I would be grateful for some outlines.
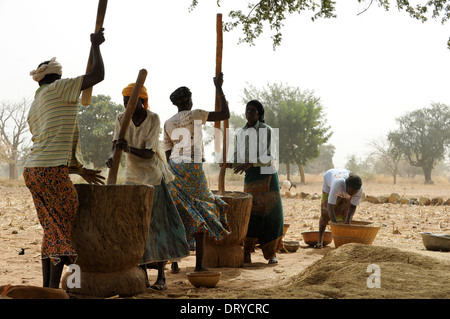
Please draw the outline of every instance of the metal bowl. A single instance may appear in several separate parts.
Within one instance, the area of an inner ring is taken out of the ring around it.
[[[443,251],[447,252],[450,251],[450,235],[440,234],[436,234],[425,232],[421,232],[422,240],[424,245],[427,250],[436,251]]]

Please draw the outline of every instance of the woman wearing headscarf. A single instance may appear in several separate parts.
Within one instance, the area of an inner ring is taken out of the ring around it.
[[[167,166],[159,139],[160,129],[160,120],[158,115],[148,109],[148,94],[144,85],[140,92],[138,101],[124,139],[119,139],[119,134],[123,119],[124,113],[117,115],[113,144],[113,148],[120,149],[126,152],[125,184],[147,184],[155,187],[149,233],[144,254],[140,264],[146,275],[146,286],[158,290],[167,290],[164,268],[168,260],[183,258],[190,255],[190,251],[186,240],[184,227],[170,194],[166,184],[173,180],[173,176]],[[147,269],[153,263],[157,263],[158,275],[154,284],[150,285],[147,274]],[[126,108],[135,84],[133,82],[123,89],[122,93],[125,108]],[[112,166],[112,158],[108,158],[107,167]]]
[[[77,115],[80,92],[104,80],[104,66],[99,46],[104,42],[103,28],[100,31],[91,35],[93,58],[93,64],[92,71],[79,77],[62,79],[62,65],[54,58],[39,64],[37,69],[30,72],[32,79],[39,83],[39,87],[35,94],[27,119],[32,136],[33,146],[24,166],[23,178],[32,195],[38,217],[44,232],[41,250],[43,281],[43,287],[58,288],[64,264],[71,264],[75,262],[77,254],[72,245],[71,237],[72,222],[78,209],[79,202],[76,190],[69,176],[72,173],[80,174],[88,183],[103,184],[103,177],[99,175],[100,171],[85,169],[81,163],[81,159]]]
[[[207,271],[203,263],[204,248],[206,235],[219,241],[229,235],[230,231],[226,216],[229,205],[218,196],[213,194],[209,188],[202,166],[203,146],[201,125],[209,121],[221,121],[229,118],[229,108],[222,89],[223,74],[220,74],[214,81],[220,104],[220,111],[210,112],[199,109],[192,110],[192,92],[186,87],[180,87],[169,96],[172,103],[177,106],[178,112],[164,123],[164,144],[167,160],[175,178],[170,184],[172,198],[173,198],[185,226],[187,239],[191,249],[196,251],[196,264],[195,271]]]
[[[283,212],[278,175],[272,167],[271,149],[273,134],[271,127],[264,123],[264,109],[261,103],[255,99],[247,103],[245,112],[247,124],[236,133],[234,159],[227,167],[234,169],[234,174],[245,172],[244,187],[244,192],[249,193],[253,196],[253,204],[247,233],[244,245],[244,262],[251,263],[251,253],[255,250],[256,243],[260,245],[265,259],[270,263],[277,263],[276,254],[282,246],[283,224]]]

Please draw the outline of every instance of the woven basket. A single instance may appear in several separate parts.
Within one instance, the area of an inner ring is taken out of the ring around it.
[[[378,232],[381,227],[370,222],[358,221],[351,221],[351,223],[349,224],[338,223],[338,224],[330,222],[330,226],[334,243],[336,248],[344,244],[351,243],[372,244]]]

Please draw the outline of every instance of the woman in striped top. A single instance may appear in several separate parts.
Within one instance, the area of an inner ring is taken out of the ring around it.
[[[99,175],[100,171],[84,169],[81,163],[77,114],[78,102],[81,91],[93,86],[104,79],[104,66],[99,46],[104,42],[103,28],[100,31],[91,35],[93,62],[92,71],[84,75],[75,78],[61,79],[62,73],[62,68],[55,58],[40,64],[37,69],[29,73],[40,86],[37,90],[28,115],[28,123],[32,136],[33,146],[25,164],[23,175],[26,185],[31,192],[39,220],[44,232],[41,250],[43,281],[43,287],[58,288],[64,264],[74,263],[77,255],[74,249],[70,238],[71,230],[71,223],[78,209],[78,200],[77,193],[69,176],[70,173],[76,173],[82,176],[88,183],[103,184],[103,177]]]

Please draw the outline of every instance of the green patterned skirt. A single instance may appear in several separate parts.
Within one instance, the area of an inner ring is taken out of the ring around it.
[[[144,264],[158,262],[173,260],[189,256],[190,252],[189,247],[187,243],[185,229],[168,189],[163,178],[160,185],[154,186],[155,190],[148,238],[144,254],[140,264]]]

